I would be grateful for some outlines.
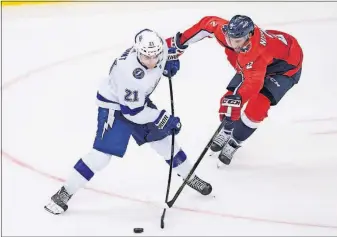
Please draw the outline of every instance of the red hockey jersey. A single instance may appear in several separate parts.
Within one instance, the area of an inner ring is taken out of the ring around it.
[[[279,74],[289,76],[294,75],[302,66],[303,55],[302,50],[296,39],[292,36],[286,33],[274,30],[263,30],[255,25],[254,33],[251,39],[251,45],[249,50],[244,53],[237,53],[226,43],[225,34],[222,29],[229,21],[215,16],[208,16],[201,19],[199,22],[183,32],[180,38],[180,45],[187,45],[192,44],[206,38],[215,37],[219,44],[225,47],[225,52],[230,63],[238,72],[242,74],[244,80],[237,92],[242,96],[243,103],[247,102],[252,96],[257,94],[263,87],[265,76]]]

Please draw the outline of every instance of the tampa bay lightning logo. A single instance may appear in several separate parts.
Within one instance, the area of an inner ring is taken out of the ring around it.
[[[133,72],[133,76],[137,79],[142,79],[144,77],[145,73],[143,70],[144,69],[138,68],[136,68]]]

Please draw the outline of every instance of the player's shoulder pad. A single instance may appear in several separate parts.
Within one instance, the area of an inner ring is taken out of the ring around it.
[[[262,54],[267,48],[268,43],[268,39],[269,39],[266,34],[267,34],[265,31],[257,26],[255,26],[253,38],[252,36],[252,44],[255,48],[255,52],[256,50],[258,54]]]
[[[128,81],[134,81],[134,79],[140,80],[140,79],[144,78],[145,74],[145,70],[143,68],[139,63],[136,57],[137,57],[135,52],[130,52],[130,54],[125,58],[121,57],[117,59],[114,67],[113,67],[111,72],[114,77],[122,83],[126,83]]]

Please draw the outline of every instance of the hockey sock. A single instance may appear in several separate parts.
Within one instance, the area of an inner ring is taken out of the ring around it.
[[[184,179],[187,177],[192,167],[191,163],[187,160],[187,157],[184,151],[180,150],[179,151],[173,158],[173,162],[172,167],[175,172]],[[166,163],[170,164],[170,159],[169,159],[165,161],[168,162]],[[193,179],[194,175],[195,174],[191,175],[190,179]]]
[[[248,126],[245,124],[244,123],[241,118],[234,123],[234,127],[232,135],[236,140],[241,142],[246,140],[247,139],[253,134],[256,129],[257,128],[252,128]]]
[[[69,177],[66,181],[64,185],[69,194],[73,194],[76,192],[86,184],[94,176],[95,172],[99,171],[108,165],[111,155],[106,154],[96,150],[94,149],[91,151],[85,156],[81,159],[75,164],[73,172],[71,173]]]

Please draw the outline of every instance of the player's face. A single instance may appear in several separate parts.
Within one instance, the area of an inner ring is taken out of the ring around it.
[[[242,49],[246,47],[249,43],[249,38],[247,37],[235,38],[231,38],[226,35],[226,40],[228,45],[233,48],[236,52],[242,52]]]
[[[147,68],[152,69],[157,65],[159,61],[159,57],[160,55],[153,56],[149,56],[141,54],[140,55],[140,61],[143,62],[141,63],[147,67]]]

